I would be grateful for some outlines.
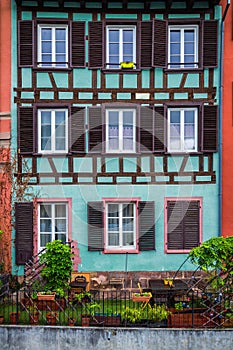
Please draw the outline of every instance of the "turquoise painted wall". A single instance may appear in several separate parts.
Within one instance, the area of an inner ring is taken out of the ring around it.
[[[128,270],[156,270],[160,271],[167,270],[177,270],[187,256],[183,254],[164,254],[164,198],[173,196],[182,197],[203,197],[203,241],[218,234],[218,154],[214,154],[214,170],[217,175],[217,184],[183,185],[127,185],[123,184],[113,185],[57,185],[35,186],[33,190],[39,193],[39,198],[72,198],[72,238],[78,241],[78,246],[80,250],[81,262],[79,266],[79,271],[112,271],[119,270],[124,271],[126,255],[118,254],[103,254],[99,252],[88,252],[87,245],[87,201],[100,201],[104,197],[112,197],[117,198],[124,197],[139,197],[143,200],[155,201],[156,227],[156,251],[140,252],[140,254],[128,254]],[[16,94],[13,90],[17,85],[17,48],[15,44],[17,40],[16,8],[15,1],[12,1],[12,133],[12,154],[17,150],[17,107],[13,100]],[[91,88],[93,71],[87,68],[73,69],[73,78],[74,88]],[[87,158],[74,160],[74,171],[83,171],[92,172],[91,160]],[[44,87],[52,87],[48,73],[37,72],[37,88]],[[58,88],[68,88],[68,73],[54,73],[54,78]],[[123,74],[123,88],[137,88],[137,75]],[[106,74],[106,89],[119,88],[119,74]],[[178,88],[182,78],[181,74],[168,73],[168,88]],[[199,86],[199,75],[195,73],[189,73],[186,80],[185,88],[195,88]],[[22,88],[31,88],[31,69],[22,69]],[[163,88],[163,69],[155,68],[154,88]],[[172,157],[167,160],[170,171],[177,171],[182,161],[182,157]],[[74,13],[72,19],[86,21],[86,34],[88,21],[92,20],[92,13]],[[142,87],[149,90],[150,82],[149,70],[143,70],[142,75]],[[52,171],[46,158],[40,158],[38,162],[38,168],[42,171]],[[107,172],[118,171],[118,161],[109,158],[106,168]],[[188,162],[187,167],[190,171],[198,171],[198,157],[192,157]],[[136,161],[132,158],[124,160],[124,167],[130,171],[135,171]],[[67,171],[67,159],[56,159],[56,166],[63,172]],[[106,18],[136,18],[135,14],[122,15],[108,14]],[[219,87],[219,69],[214,70],[214,83],[217,89],[217,102]],[[142,171],[149,171],[149,157],[142,157]],[[23,274],[23,266],[17,267],[14,262],[14,245],[13,247],[13,271],[19,275]],[[162,158],[158,156],[155,160],[155,171],[162,171]],[[59,95],[61,103],[64,99],[73,99],[73,93],[65,93]],[[178,18],[199,18],[199,15],[181,15],[177,14],[169,17]],[[47,98],[54,99],[53,92],[40,94],[41,101]],[[92,98],[92,93],[88,92],[79,93],[79,99]],[[157,93],[154,97],[159,99],[168,100],[169,94]],[[164,8],[163,2],[153,1],[152,8]],[[127,102],[131,94],[124,93],[116,95]],[[54,12],[53,17],[67,18],[67,13]],[[30,10],[23,13],[23,19],[32,19],[32,13]],[[221,19],[221,7],[216,7],[215,19]],[[175,94],[176,99],[188,100],[187,94]],[[205,69],[204,86],[208,88],[208,70]],[[43,18],[52,17],[50,13],[37,13],[38,17]],[[99,98],[111,99],[109,92],[99,94]],[[206,94],[196,94],[193,99],[207,98]],[[204,170],[208,169],[208,160],[204,158]],[[97,74],[98,87],[100,87],[100,70]],[[120,7],[118,3],[111,3],[112,8]],[[182,269],[190,269],[191,265],[185,264]],[[148,14],[144,14],[142,19],[149,20]],[[31,98],[30,93],[22,96],[26,98]],[[13,229],[12,237],[13,241],[16,235]],[[159,13],[155,18],[164,18]],[[161,177],[165,181],[166,177]]]

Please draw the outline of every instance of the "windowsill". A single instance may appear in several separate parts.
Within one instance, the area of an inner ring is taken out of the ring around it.
[[[122,74],[126,74],[130,73],[131,74],[135,73],[138,74],[141,72],[141,69],[133,69],[129,68],[115,69],[108,69],[104,68],[103,70],[102,68],[102,72],[106,74],[111,73],[111,74],[115,73]]]
[[[166,73],[193,73],[203,71],[203,68],[165,68],[164,71]]]
[[[182,155],[180,156],[187,155],[191,156],[200,155],[204,153],[202,152],[195,151],[193,152],[189,151],[185,152],[184,151],[170,152],[168,151],[163,153],[166,155],[172,156],[176,155],[174,156],[178,156]]]
[[[56,67],[33,67],[32,69],[34,70],[32,71],[48,72],[52,71],[51,72],[57,71],[61,72],[62,71],[70,71],[73,69],[70,67],[60,67],[62,68]]]
[[[169,250],[165,251],[165,254],[187,254],[193,249],[188,249],[190,250]]]
[[[137,249],[120,249],[116,250],[110,249],[104,249],[103,253],[106,254],[138,254],[139,252],[139,250]]]

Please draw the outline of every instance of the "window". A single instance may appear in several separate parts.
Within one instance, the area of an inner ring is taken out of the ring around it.
[[[136,249],[136,203],[107,203],[106,206],[106,249]]]
[[[39,240],[38,238],[39,250],[44,248],[48,242],[59,239],[64,243],[68,241],[68,204],[63,202],[59,203],[48,203],[44,202],[39,204],[38,211],[38,220]]]
[[[139,198],[121,199],[106,198],[99,202],[88,202],[88,251],[103,251],[106,253],[138,253],[138,251],[146,251],[155,249],[155,213],[154,202],[148,202],[140,201]]]
[[[106,38],[107,42],[106,46],[107,50],[106,55],[106,68],[115,69],[120,69],[120,62],[132,62],[136,63],[136,26],[107,26]]]
[[[118,110],[114,109],[107,109],[106,112],[106,151],[110,153],[119,152],[135,152],[136,147],[135,136],[135,130],[136,110],[132,109],[122,109]]]
[[[59,67],[63,68],[68,66],[68,25],[58,25],[54,26],[48,25],[38,25],[38,67]]]
[[[169,43],[168,64],[168,68],[172,69],[189,68],[198,68],[198,26],[185,26],[181,27],[175,26],[169,26]]]
[[[57,153],[61,153],[67,152],[68,148],[68,130],[67,126],[68,122],[68,109],[56,109],[52,110],[48,109],[38,109],[39,123],[39,130],[38,134],[39,138],[38,142],[39,146],[39,152],[46,153],[50,153],[52,152]]]
[[[167,199],[165,205],[166,210],[165,217],[165,251],[169,253],[173,253],[180,252],[184,253],[189,251],[193,248],[199,245],[201,241],[201,215],[202,199]]]
[[[196,108],[170,108],[168,111],[168,152],[196,152],[197,150],[197,117],[198,113]]]

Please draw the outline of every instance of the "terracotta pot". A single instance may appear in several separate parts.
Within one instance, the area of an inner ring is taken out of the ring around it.
[[[2,315],[0,315],[0,323],[1,325],[4,321],[4,316]]]
[[[69,318],[68,322],[68,326],[74,326],[76,321],[77,320],[73,318]]]
[[[17,312],[11,312],[9,316],[10,318],[10,323],[13,324],[17,324]],[[20,318],[20,312],[18,312],[18,322]]]
[[[46,301],[50,300],[54,300],[55,298],[56,293],[54,292],[51,294],[43,294],[39,292],[38,291],[37,296],[39,301],[42,300],[46,300]]]
[[[29,314],[29,321],[31,325],[38,325],[39,319],[39,312],[36,312],[32,314]]]
[[[82,318],[82,326],[84,327],[88,327],[90,324],[90,317],[85,315],[83,315]]]
[[[52,313],[54,314],[49,313],[46,315],[47,323],[50,325],[55,325],[57,320],[57,315],[58,317],[57,313]]]

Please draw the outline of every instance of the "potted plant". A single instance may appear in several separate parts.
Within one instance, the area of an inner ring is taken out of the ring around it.
[[[39,321],[39,312],[34,305],[30,305],[32,306],[29,306],[28,310],[29,314],[29,321],[31,325],[38,325]]]
[[[55,300],[56,292],[46,291],[42,292],[38,292],[37,295],[37,299],[40,301],[48,301]]]
[[[151,292],[144,292],[140,293],[133,293],[132,298],[133,301],[136,302],[149,302],[152,296]]]
[[[129,306],[122,310],[121,314],[122,320],[126,322],[126,323],[130,325],[130,324],[135,325],[140,325],[141,322],[144,317],[143,309],[142,308],[134,307],[129,307]]]
[[[168,316],[172,313],[166,309],[168,308],[163,304],[164,305],[154,305],[153,307],[149,307],[147,313],[147,318],[149,322],[149,325],[155,327],[164,327],[168,324],[167,323]]]
[[[10,320],[10,323],[13,324],[17,324],[19,322],[20,316],[20,312],[11,312],[9,316]]]
[[[4,315],[2,314],[0,314],[0,323],[1,325],[4,321]]]
[[[46,251],[41,255],[40,259],[40,263],[45,265],[44,266],[41,271],[41,275],[45,278],[46,284],[46,289],[58,293],[61,297],[69,287],[69,282],[71,275],[73,265],[71,260],[73,255],[71,252],[71,248],[69,245],[63,244],[61,240],[55,240],[46,244]]]
[[[126,61],[125,62],[121,62],[120,65],[121,69],[133,69],[135,65],[134,62]]]
[[[53,311],[49,312],[46,314],[47,323],[50,325],[55,325],[57,321],[58,313]]]
[[[85,303],[84,307],[85,309],[84,313],[81,316],[81,320],[83,328],[84,327],[88,327],[90,324],[90,322],[91,318],[95,319],[95,313],[96,309],[100,309],[100,307],[99,303],[95,302],[87,302],[89,303]]]
[[[68,326],[74,326],[76,321],[76,319],[72,317],[69,317],[68,320]]]

